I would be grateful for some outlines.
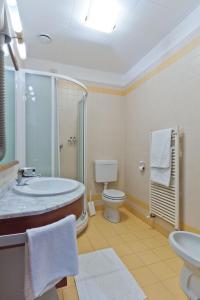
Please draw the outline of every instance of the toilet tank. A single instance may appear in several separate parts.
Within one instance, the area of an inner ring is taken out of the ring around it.
[[[111,182],[117,181],[118,162],[117,160],[95,160],[94,164],[95,166],[95,178],[96,182],[106,183]]]

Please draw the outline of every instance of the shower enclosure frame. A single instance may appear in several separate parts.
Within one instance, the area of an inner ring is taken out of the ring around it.
[[[51,105],[52,109],[51,122],[51,152],[51,176],[55,176],[55,150],[54,146],[55,142],[55,129],[58,124],[58,110],[56,110],[57,105],[58,105],[56,81],[60,79],[65,80],[74,84],[82,88],[84,92],[82,100],[83,98],[84,107],[83,111],[84,121],[84,129],[83,133],[84,137],[83,148],[83,171],[84,169],[83,176],[84,178],[83,183],[86,187],[87,173],[86,167],[87,163],[87,151],[86,146],[87,132],[86,128],[87,122],[86,123],[87,113],[87,100],[88,92],[86,86],[80,82],[72,78],[67,76],[54,73],[34,70],[28,69],[22,69],[15,73],[15,103],[16,121],[15,138],[16,142],[15,153],[16,157],[14,158],[19,161],[19,167],[26,167],[26,110],[25,105],[26,93],[25,78],[26,74],[40,75],[49,77],[51,80]],[[87,207],[86,192],[85,193],[84,206],[84,210],[81,216],[77,221],[77,233],[81,232],[87,225],[88,221]],[[60,162],[60,155],[58,150],[58,165]],[[11,67],[6,67],[7,70],[15,70]],[[58,133],[59,135],[59,126],[57,126]],[[58,146],[59,149],[59,143]]]

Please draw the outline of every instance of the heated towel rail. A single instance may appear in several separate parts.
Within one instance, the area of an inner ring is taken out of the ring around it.
[[[178,127],[172,130],[171,143],[171,149],[172,153],[171,160],[171,179],[169,188],[160,184],[150,181],[150,216],[154,217],[157,216],[172,224],[177,231],[180,227],[179,214],[179,155],[180,151],[179,150],[179,142],[180,138],[179,131]]]

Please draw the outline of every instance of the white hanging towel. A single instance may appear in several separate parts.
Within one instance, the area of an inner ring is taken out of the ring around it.
[[[26,300],[32,300],[42,295],[47,291],[54,287],[60,280],[67,276],[73,276],[78,274],[78,256],[76,236],[76,220],[74,214],[49,225],[27,230],[27,241],[25,247],[25,282],[24,291]]]
[[[170,128],[168,129],[160,130],[152,132],[151,149],[150,168],[151,166],[151,179],[152,181],[163,185],[168,187],[170,185],[171,173],[171,141],[172,129]]]

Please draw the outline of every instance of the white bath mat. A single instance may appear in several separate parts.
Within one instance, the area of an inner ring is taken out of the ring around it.
[[[142,300],[146,299],[146,297],[142,290],[135,280],[131,273],[127,269],[115,252],[112,248],[100,250],[86,254],[79,255],[79,275],[75,277],[75,279],[79,297],[80,300]]]

